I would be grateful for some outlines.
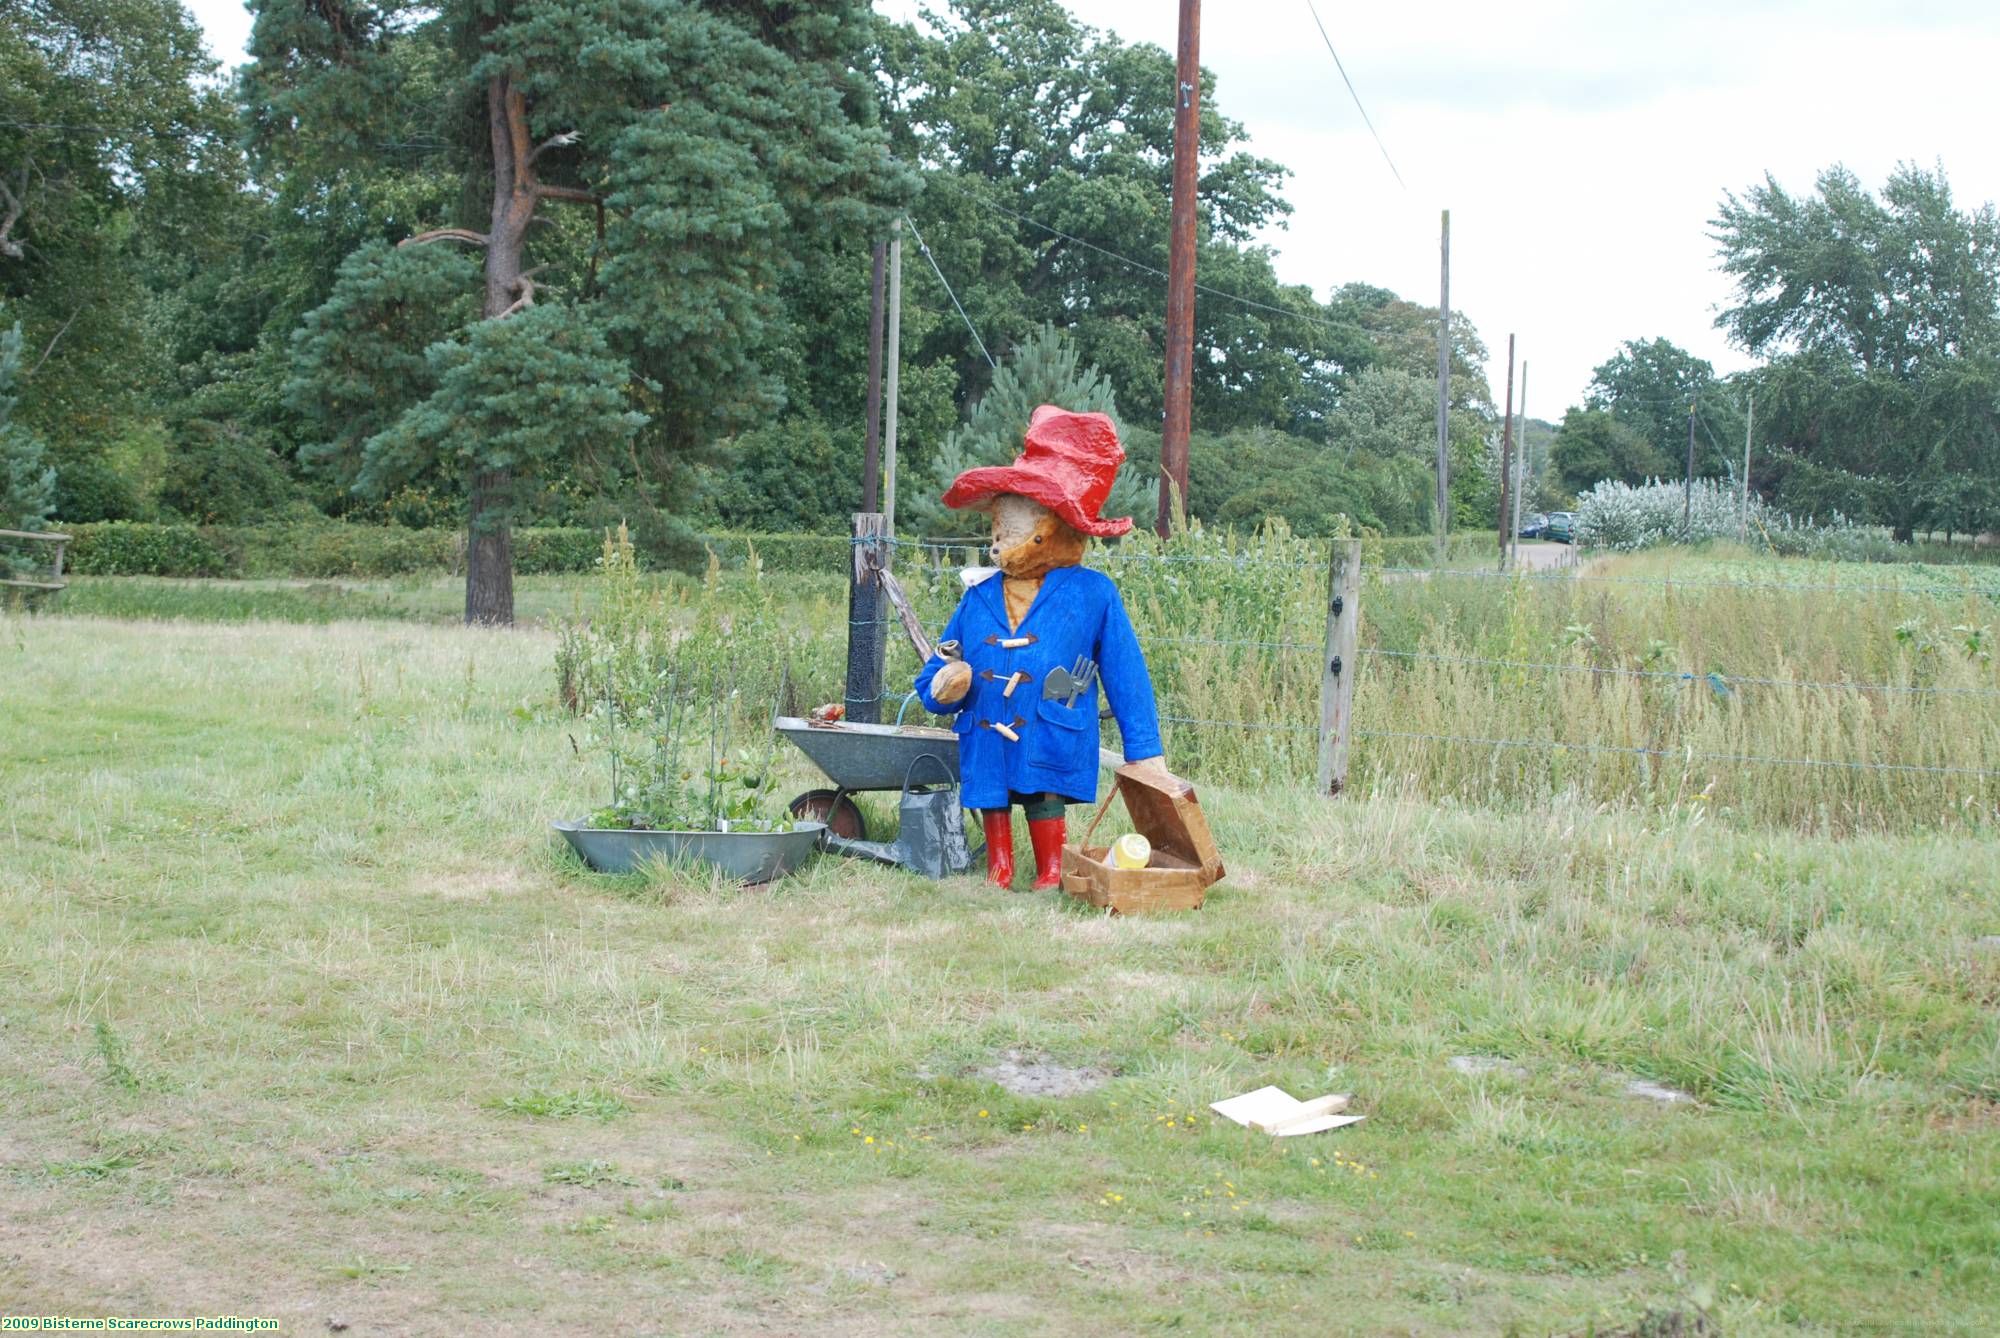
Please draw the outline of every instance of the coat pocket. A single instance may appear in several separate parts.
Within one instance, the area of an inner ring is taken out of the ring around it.
[[[1027,763],[1030,767],[1058,771],[1073,768],[1088,754],[1089,746],[1085,737],[1086,726],[1094,722],[1093,701],[1080,698],[1075,706],[1067,706],[1054,698],[1041,698],[1037,707],[1035,725],[1027,741]]]

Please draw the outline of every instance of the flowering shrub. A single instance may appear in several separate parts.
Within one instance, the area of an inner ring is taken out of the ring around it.
[[[1737,538],[1742,527],[1742,497],[1737,485],[1723,480],[1696,480],[1689,495],[1681,483],[1654,480],[1640,486],[1606,479],[1578,498],[1576,536],[1578,545],[1616,552],[1633,552],[1660,545]],[[1886,541],[1837,515],[1828,524],[1794,517],[1750,496],[1747,540],[1784,556],[1860,559],[1875,557]]]

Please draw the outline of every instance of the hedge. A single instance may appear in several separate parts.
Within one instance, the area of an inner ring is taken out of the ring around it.
[[[177,577],[373,578],[464,569],[464,531],[347,524],[224,527],[115,521],[66,526],[72,537],[66,567],[79,575],[143,575]],[[768,573],[844,572],[849,562],[850,540],[842,534],[714,532],[698,537],[726,570],[742,568],[753,550]],[[516,572],[523,574],[588,573],[602,552],[603,532],[593,528],[518,528],[513,535]],[[1427,566],[1433,561],[1434,543],[1427,535],[1370,540],[1368,558],[1392,565]],[[1448,554],[1453,561],[1488,555],[1497,544],[1493,531],[1453,533]]]
[[[463,569],[465,538],[463,531],[355,525],[219,527],[118,521],[65,526],[73,538],[65,565],[79,575],[145,575],[175,577],[251,577],[366,578]],[[601,550],[602,533],[591,529],[526,528],[513,532],[516,571],[527,575],[589,571]]]
[[[115,521],[62,526],[72,537],[65,556],[66,569],[81,575],[140,575],[209,577],[233,574],[235,564],[230,553],[212,530],[192,526]]]
[[[852,546],[849,536],[805,533],[756,534],[743,532],[716,531],[698,536],[700,543],[713,553],[724,568],[735,569],[744,565],[752,548],[766,572],[843,572],[848,568]]]
[[[1371,561],[1378,551],[1383,564],[1394,566],[1429,567],[1436,564],[1436,537],[1429,535],[1383,537],[1368,542],[1368,557]],[[1448,537],[1446,563],[1481,558],[1498,558],[1498,532],[1483,530],[1452,531]]]

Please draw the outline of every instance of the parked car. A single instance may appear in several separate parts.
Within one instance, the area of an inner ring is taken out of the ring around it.
[[[1536,539],[1544,537],[1549,517],[1542,513],[1530,513],[1523,521],[1518,537],[1525,539]]]
[[[1575,513],[1560,511],[1548,514],[1543,534],[1544,539],[1567,544],[1574,542]]]

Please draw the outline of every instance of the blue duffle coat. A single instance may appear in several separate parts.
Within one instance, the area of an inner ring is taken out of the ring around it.
[[[1006,615],[1003,577],[995,574],[967,591],[944,630],[942,640],[957,640],[974,676],[967,694],[956,704],[941,703],[930,694],[931,681],[947,661],[934,654],[917,674],[914,686],[925,708],[952,716],[959,743],[962,801],[965,807],[999,809],[1009,805],[1009,792],[1049,792],[1075,803],[1092,803],[1097,797],[1100,685],[1118,724],[1127,762],[1158,756],[1162,751],[1157,710],[1144,656],[1114,582],[1100,572],[1078,566],[1050,570],[1018,629],[1010,628]],[[1099,675],[1072,705],[1043,696],[1045,678],[1052,669],[1072,669],[1080,656],[1096,661]],[[1030,677],[1003,697],[1010,675],[1020,670]],[[1018,736],[1017,742],[992,729],[993,724],[1008,725]],[[1009,648],[1000,643],[1024,637],[1030,644]]]

